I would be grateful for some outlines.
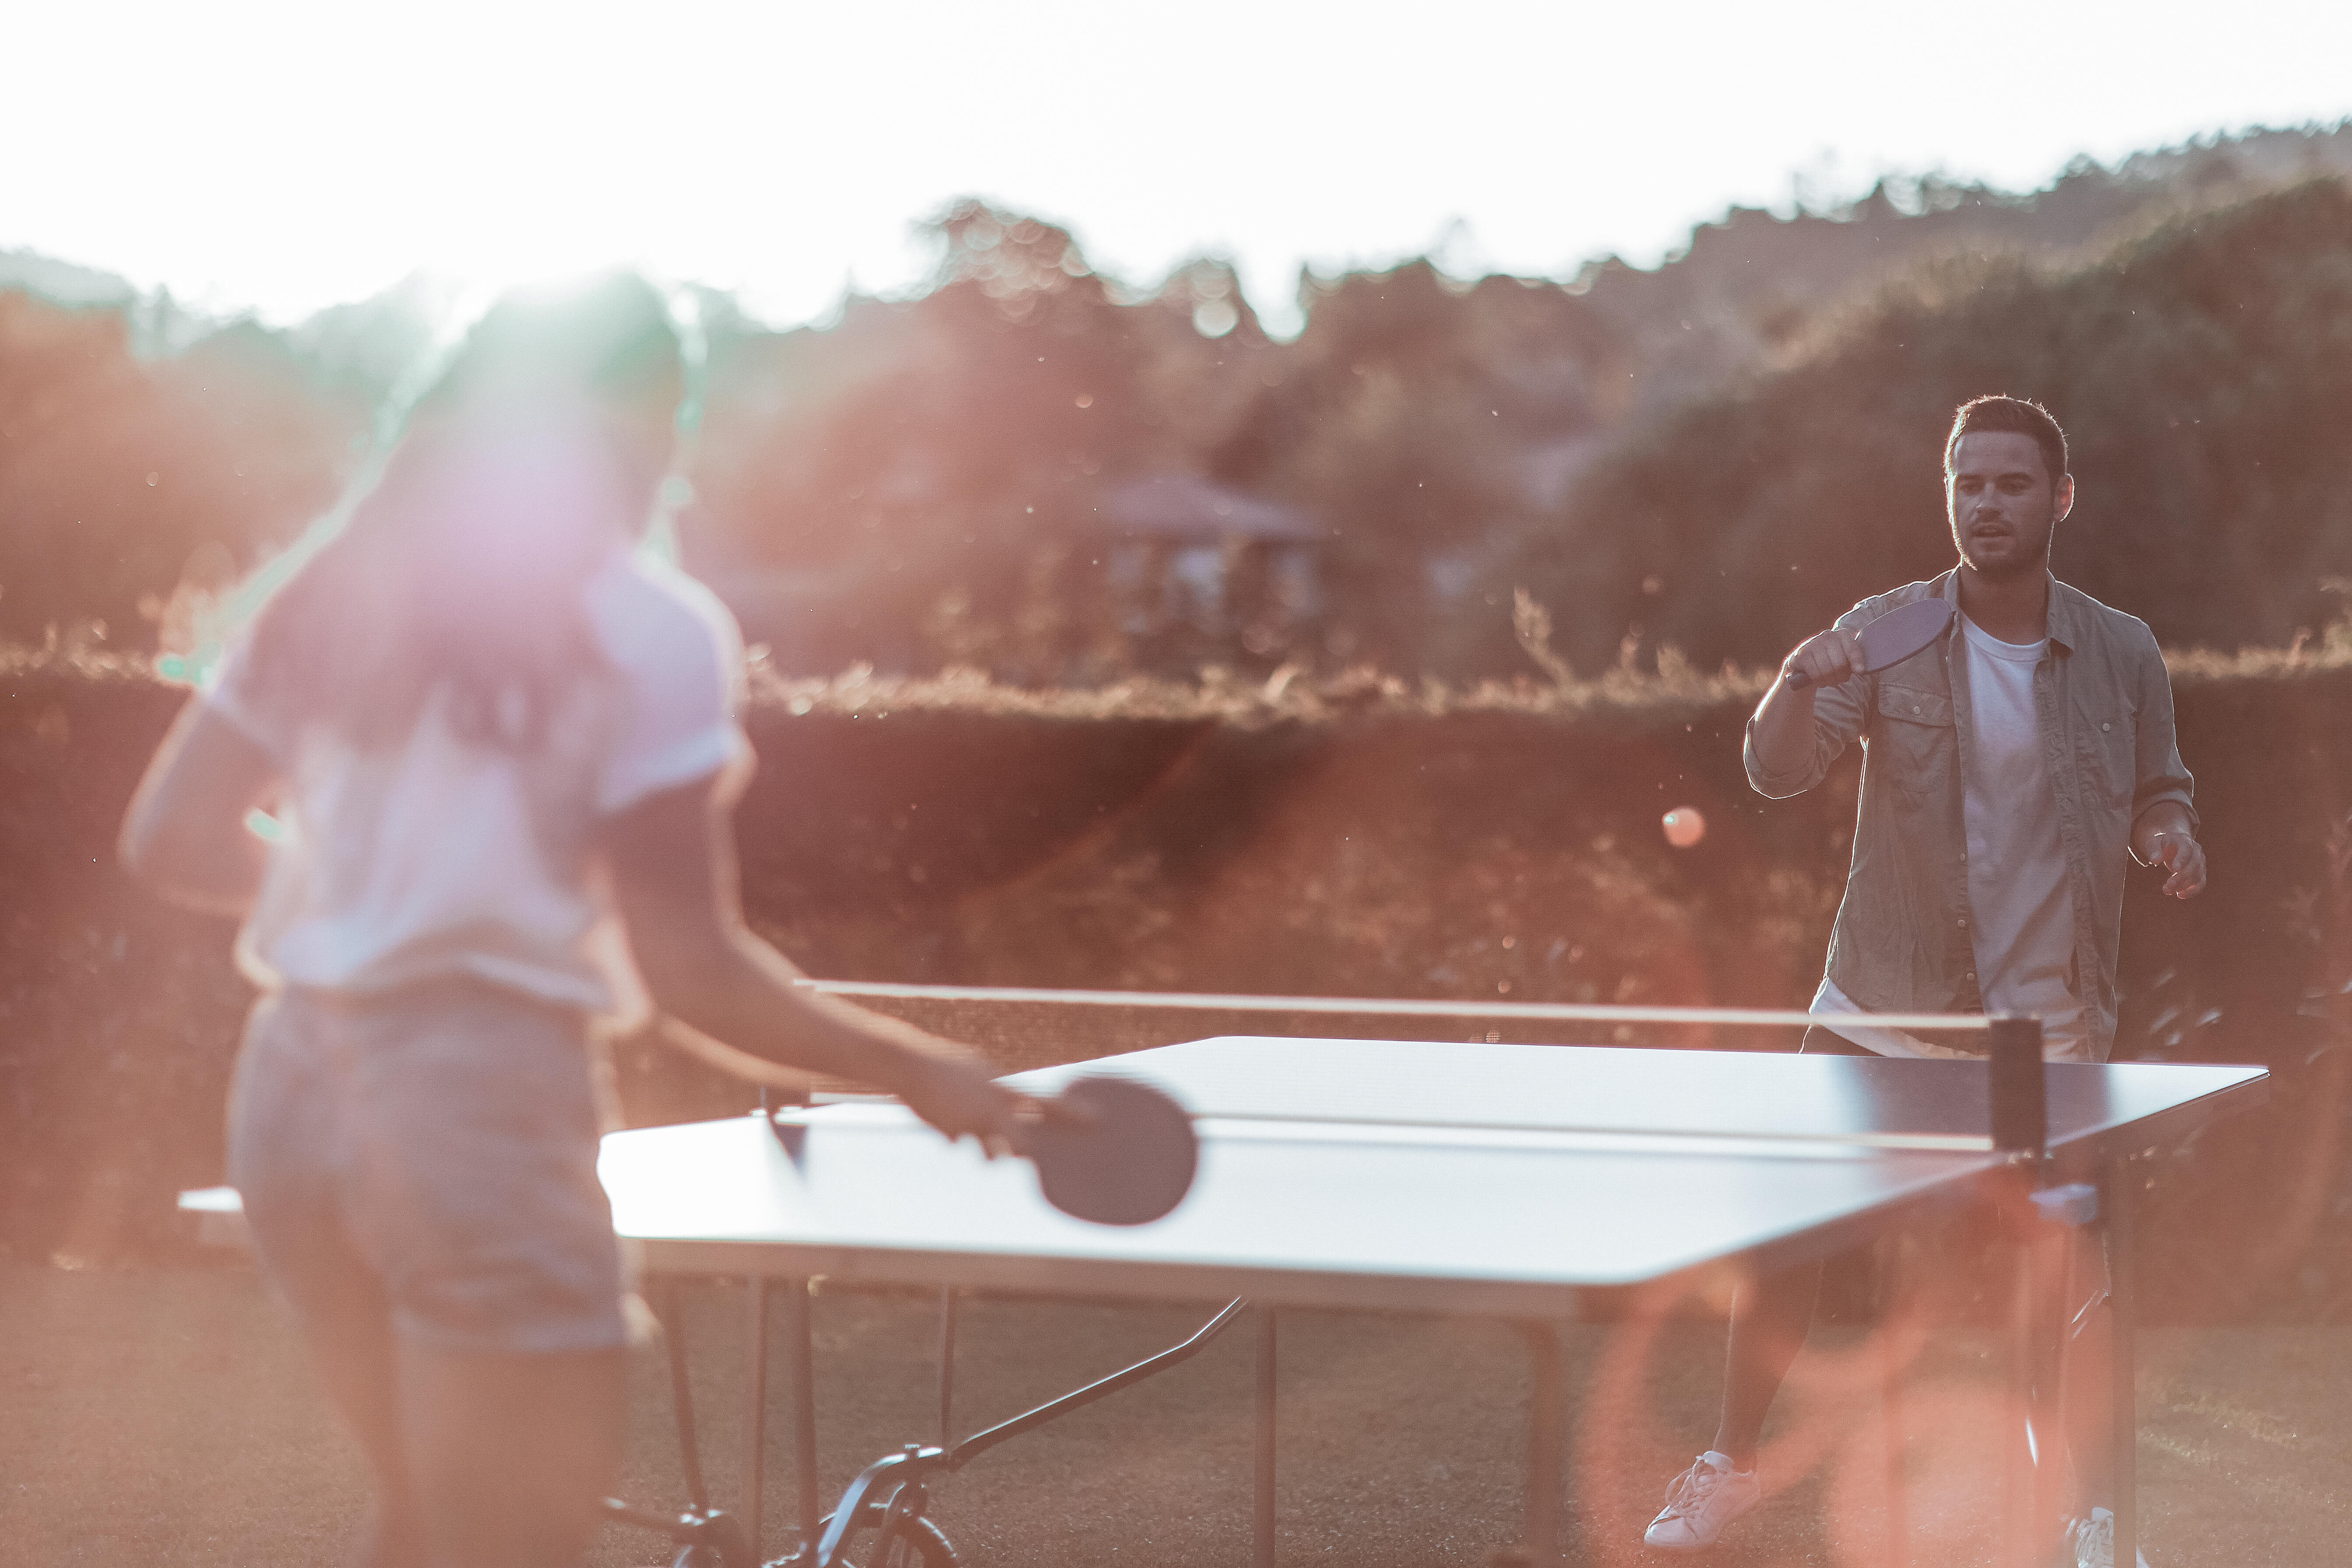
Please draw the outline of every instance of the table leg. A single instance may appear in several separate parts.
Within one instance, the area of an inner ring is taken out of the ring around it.
[[[767,1311],[770,1284],[767,1277],[754,1274],[747,1279],[746,1312],[749,1360],[748,1391],[745,1415],[745,1467],[742,1510],[746,1534],[755,1559],[759,1556],[762,1528],[764,1451],[768,1377]]]
[[[2002,1557],[2017,1568],[2038,1568],[2034,1546],[2037,1534],[2034,1509],[2040,1435],[2034,1427],[2035,1376],[2039,1350],[2035,1331],[2035,1236],[2031,1209],[2019,1203],[2024,1213],[2014,1222],[2024,1228],[2014,1244],[2008,1347],[2009,1411],[2011,1431],[2005,1473],[2003,1519],[2008,1540]]]
[[[2137,1302],[2134,1166],[2127,1157],[2110,1166],[2103,1206],[2106,1226],[2111,1344],[2111,1428],[2115,1562],[2127,1568],[2137,1562],[2138,1520],[2136,1497],[2137,1421],[2136,1404],[2136,1350]]]
[[[787,1342],[792,1362],[794,1459],[801,1550],[806,1550],[818,1541],[821,1514],[816,1445],[811,1283],[806,1278],[783,1280],[787,1320]]]
[[[1253,1556],[1254,1568],[1274,1568],[1276,1551],[1276,1458],[1277,1406],[1276,1363],[1277,1340],[1276,1313],[1270,1306],[1257,1309],[1255,1418]]]
[[[681,1465],[689,1500],[696,1513],[708,1513],[711,1506],[700,1463],[683,1319],[683,1304],[674,1280],[664,1279],[656,1288],[656,1313],[661,1323],[672,1394],[672,1408],[680,1447]]]
[[[940,1312],[940,1342],[938,1362],[938,1445],[943,1448],[952,1447],[955,1440],[952,1420],[952,1409],[959,1299],[955,1287],[941,1288]]]
[[[1885,1437],[1885,1562],[1888,1568],[1907,1568],[1907,1484],[1906,1477],[1906,1432],[1903,1422],[1903,1362],[1896,1331],[1901,1299],[1901,1237],[1890,1237],[1881,1247],[1880,1325],[1882,1416]]]
[[[1567,1393],[1564,1356],[1555,1325],[1549,1321],[1522,1321],[1518,1326],[1528,1346],[1532,1385],[1522,1542],[1524,1560],[1534,1568],[1556,1568],[1561,1562],[1559,1505],[1564,1488]]]

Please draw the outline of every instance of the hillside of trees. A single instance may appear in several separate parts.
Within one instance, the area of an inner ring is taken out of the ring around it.
[[[2280,642],[2332,614],[2319,580],[2337,573],[2345,314],[2352,127],[2252,134],[2068,171],[2045,190],[2019,195],[1931,177],[1885,182],[1855,205],[1788,216],[1736,209],[1655,269],[1599,259],[1565,279],[1450,277],[1427,261],[1300,282],[1304,330],[1287,342],[1268,337],[1221,260],[1200,258],[1146,288],[1098,274],[1068,228],[967,201],[931,221],[938,267],[908,299],[849,298],[828,322],[775,331],[706,289],[678,294],[704,356],[680,544],[786,670],[984,668],[1013,683],[1092,685],[1128,673],[1370,665],[1454,679],[1539,673],[1513,636],[1514,589],[1549,607],[1558,651],[1586,672],[1671,646],[1704,664],[1766,661],[1864,591],[1938,565],[1933,471],[1938,425],[1959,397],[1996,387],[2048,400],[2076,434],[2085,499],[2062,545],[2062,571],[2145,616],[2171,642]],[[183,606],[280,549],[346,485],[440,324],[423,282],[285,330],[203,318],[86,268],[11,251],[0,262],[0,642],[91,638],[152,647]],[[1250,608],[1277,546],[1311,572],[1311,602],[1281,617]],[[1133,499],[1151,484],[1216,517],[1237,507],[1264,524],[1171,523]]]
[[[2168,647],[2282,644],[2342,616],[2352,563],[2352,188],[2325,179],[2179,218],[2084,267],[2058,270],[2019,258],[1952,259],[1923,269],[1831,324],[1819,350],[1672,412],[1591,465],[1559,510],[1528,531],[1486,585],[1490,595],[1520,584],[1558,607],[1555,647],[1579,666],[1605,665],[1626,643],[1675,647],[1700,663],[1769,660],[1866,595],[1939,571],[1953,560],[1937,464],[1954,405],[1988,390],[2039,397],[2067,428],[2079,500],[2056,539],[2053,569],[2091,594],[2141,615]],[[1486,657],[1504,658],[1502,632],[1489,632]]]

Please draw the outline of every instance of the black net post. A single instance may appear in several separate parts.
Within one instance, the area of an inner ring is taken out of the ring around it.
[[[1996,1149],[2039,1158],[2045,1152],[2048,1131],[2042,1028],[2038,1019],[2029,1016],[2001,1016],[1991,1019],[1990,1063],[1991,1137]]]

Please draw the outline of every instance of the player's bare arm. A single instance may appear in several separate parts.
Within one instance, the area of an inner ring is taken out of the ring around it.
[[[797,985],[801,971],[747,928],[740,912],[730,811],[741,780],[723,774],[655,795],[614,819],[604,839],[634,959],[658,1007],[698,1033],[761,1058],[886,1088],[902,1098],[925,1121],[951,1138],[972,1133],[993,1152],[1020,1142],[1014,1113],[1026,1102],[993,1081],[990,1066],[961,1045]]]
[[[2189,812],[2175,800],[2156,802],[2136,816],[2131,831],[2130,848],[2135,858],[2144,867],[2161,867],[2168,874],[2162,891],[2166,896],[2185,900],[2203,891],[2207,878],[2206,858]]]
[[[1864,656],[1857,630],[1832,626],[1799,645],[1781,664],[1779,676],[1757,710],[1753,735],[1758,756],[1769,771],[1780,774],[1802,769],[1811,758],[1814,746],[1814,699],[1819,689],[1845,681],[1863,667]],[[1805,679],[1801,686],[1791,679],[1801,675]]]
[[[133,796],[117,843],[124,867],[174,902],[206,912],[240,917],[249,909],[263,881],[266,847],[242,826],[248,813],[267,801],[276,783],[274,763],[257,745],[198,699],[189,700],[152,759]]]

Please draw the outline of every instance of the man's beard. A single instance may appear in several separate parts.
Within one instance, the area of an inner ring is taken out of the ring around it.
[[[2005,582],[2047,571],[2052,533],[2054,530],[2054,518],[2051,526],[2044,530],[2038,548],[2009,558],[1984,562],[1971,549],[1963,531],[1954,530],[1954,541],[1959,555],[1979,576],[1991,582]]]
[[[1981,563],[1963,553],[1963,557],[1979,576],[1990,581],[2003,582],[2036,574],[2047,570],[2047,550],[2036,557],[2005,560]]]

